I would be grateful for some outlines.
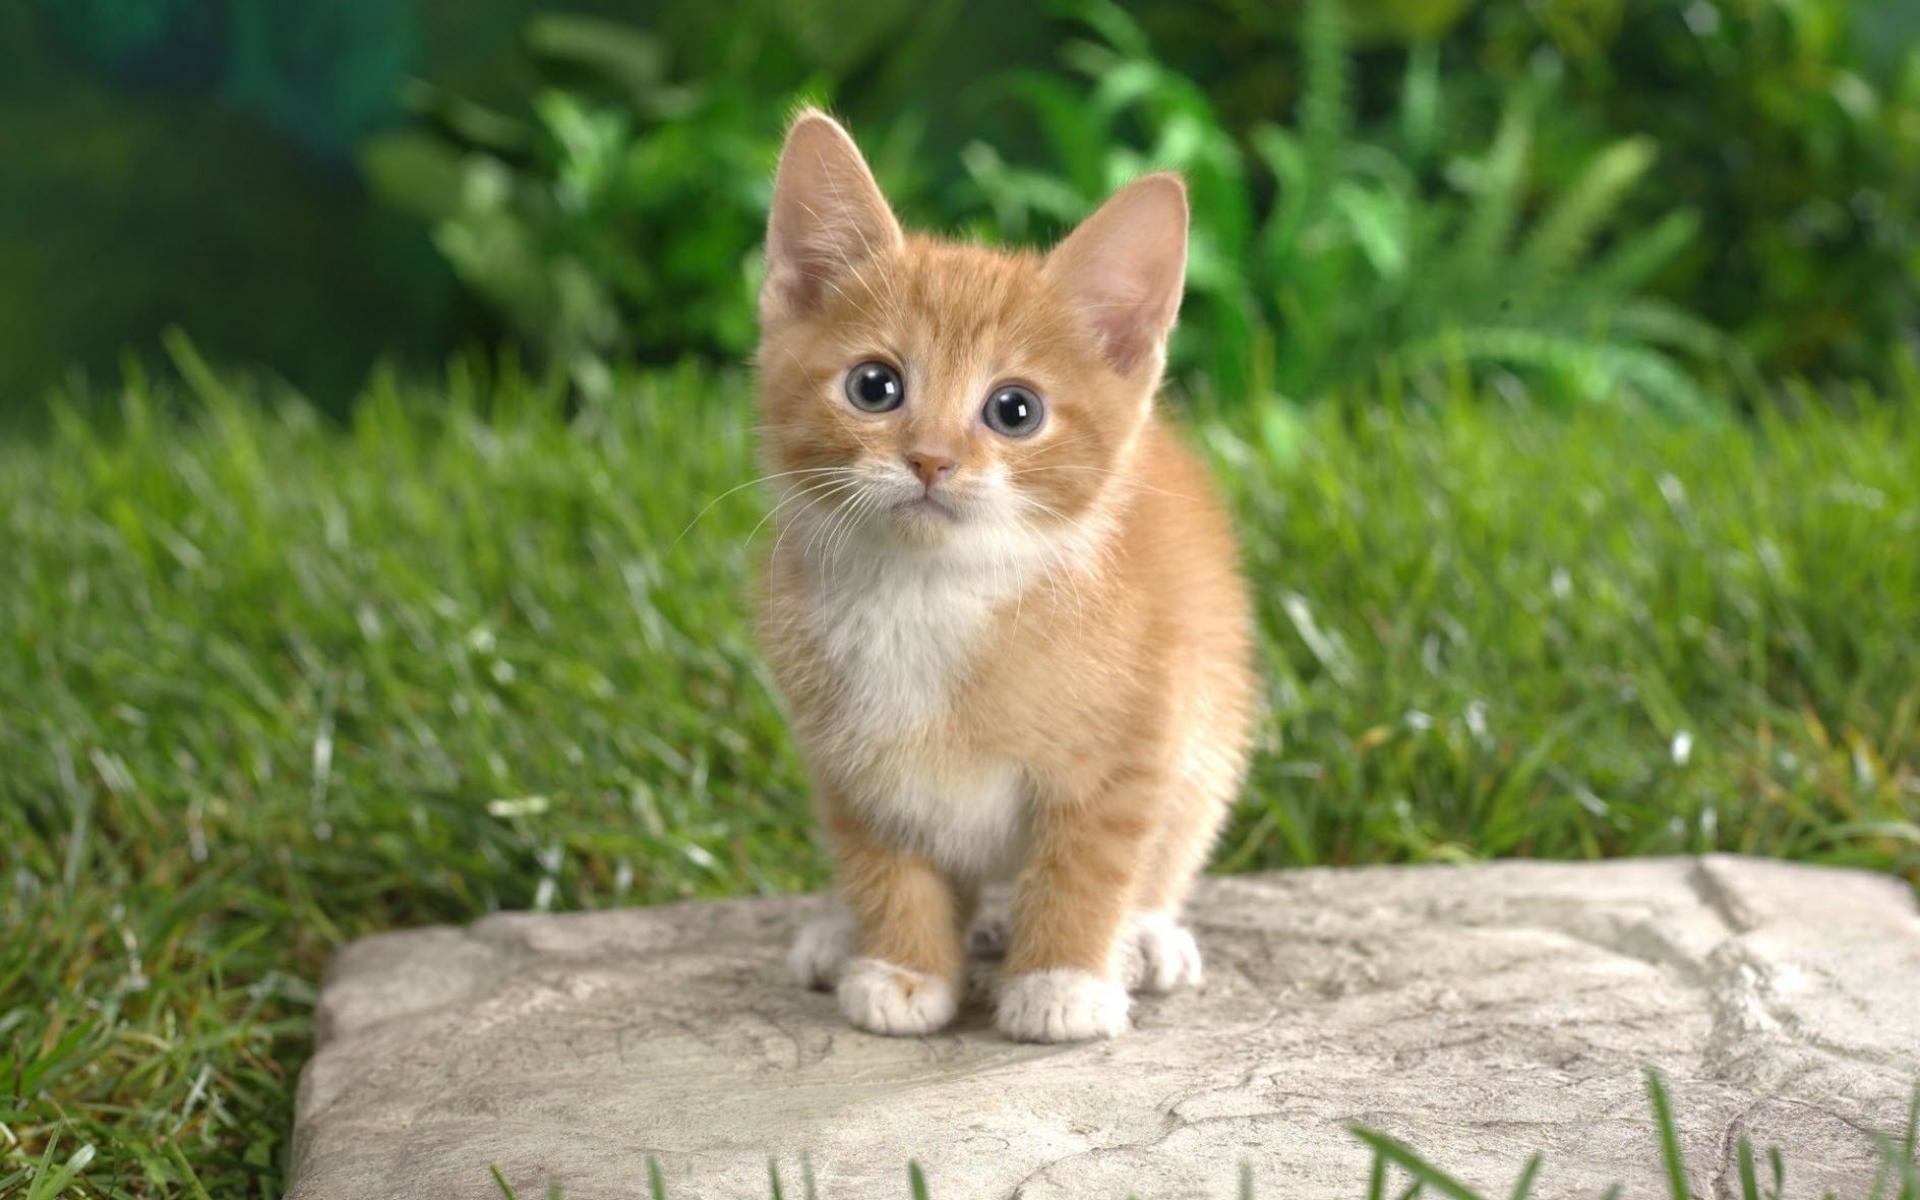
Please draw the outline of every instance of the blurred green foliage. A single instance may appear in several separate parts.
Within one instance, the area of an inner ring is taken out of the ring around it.
[[[362,153],[364,172],[377,194],[433,223],[435,243],[465,283],[500,313],[513,333],[568,368],[577,385],[603,392],[615,360],[741,359],[755,340],[754,299],[771,172],[787,117],[803,101],[906,114],[881,126],[885,141],[870,146],[890,187],[911,201],[927,192],[919,147],[927,124],[908,98],[927,84],[897,64],[924,65],[951,48],[961,5],[947,0],[935,5],[748,4],[752,18],[668,31],[574,13],[537,15],[525,35],[539,81],[522,112],[486,106],[452,90],[417,81],[405,95],[419,123],[369,140]]]
[[[1884,376],[1890,342],[1912,342],[1920,325],[1920,4],[1845,0],[1479,0],[1351,0],[1342,7],[1362,49],[1354,87],[1363,111],[1379,113],[1394,105],[1397,52],[1427,45],[1440,57],[1448,142],[1495,119],[1520,89],[1537,90],[1537,187],[1548,193],[1568,185],[1597,147],[1630,135],[1652,138],[1659,164],[1623,201],[1627,225],[1645,226],[1680,208],[1700,215],[1700,233],[1655,280],[1659,293],[1736,335],[1770,373]],[[1246,130],[1297,102],[1300,77],[1272,65],[1297,56],[1303,32],[1302,5],[1201,0],[1132,5],[1164,60],[1203,83],[1229,129]]]
[[[768,150],[778,137],[782,108],[739,88],[693,86],[676,80],[664,40],[632,28],[577,16],[544,16],[530,25],[529,38],[545,63],[593,75],[602,94],[546,86],[535,96],[526,118],[495,112],[421,83],[411,93],[412,104],[439,132],[398,131],[370,141],[362,160],[376,193],[434,223],[435,243],[465,282],[499,310],[514,333],[570,368],[576,382],[603,389],[612,358],[668,359],[684,354],[742,356],[754,338],[749,259],[765,218]]]
[[[1008,0],[621,3],[617,0],[151,0],[28,0],[0,17],[0,147],[12,148],[0,202],[0,280],[9,343],[0,358],[0,411],[30,401],[72,361],[99,369],[174,323],[192,329],[217,357],[262,360],[321,396],[348,391],[378,355],[434,359],[473,339],[525,341],[595,388],[619,360],[736,359],[749,345],[759,223],[781,124],[799,99],[827,103],[850,122],[910,222],[1036,242],[1055,236],[1121,177],[1151,165],[1179,166],[1194,180],[1197,222],[1191,304],[1175,360],[1194,387],[1225,397],[1423,390],[1462,370],[1576,400],[1642,400],[1686,410],[1730,379],[1803,374],[1822,381],[1884,377],[1920,322],[1920,7],[1827,0],[1488,0],[1076,1],[1045,8]]]
[[[351,149],[387,116],[417,52],[403,9],[379,0],[295,5],[272,0],[26,0],[0,7],[0,316],[0,418],[37,408],[42,392],[74,366],[109,371],[122,351],[151,352],[163,327],[185,324],[224,354],[271,364],[320,396],[344,399],[363,382],[367,363],[383,354],[432,359],[481,325],[462,321],[460,290],[413,222],[370,201],[352,169]]]
[[[1532,169],[1538,88],[1525,83],[1511,91],[1491,144],[1481,150],[1448,145],[1439,58],[1430,44],[1407,52],[1399,99],[1378,121],[1361,123],[1343,10],[1336,0],[1308,0],[1302,45],[1302,91],[1292,126],[1262,120],[1237,139],[1198,87],[1157,60],[1140,27],[1118,8],[1095,0],[1079,9],[1097,37],[1068,43],[1062,55],[1085,86],[1036,72],[1006,81],[1045,131],[1058,172],[1010,167],[985,143],[970,145],[964,157],[980,199],[1003,234],[1074,220],[1125,179],[1155,165],[1177,168],[1190,182],[1195,219],[1189,306],[1175,358],[1196,384],[1227,398],[1273,395],[1301,401],[1410,382],[1422,394],[1440,394],[1457,369],[1498,366],[1549,382],[1548,394],[1584,401],[1651,402],[1675,410],[1700,410],[1707,402],[1679,358],[1737,358],[1708,324],[1641,291],[1694,233],[1692,214],[1676,211],[1638,231],[1620,227],[1620,201],[1648,175],[1657,151],[1644,136],[1596,145],[1564,185],[1540,197]],[[1619,232],[1602,250],[1598,235]]]
[[[1829,375],[1878,374],[1887,366],[1887,347],[1920,332],[1920,4],[1819,0],[1701,0],[1640,6],[1621,0],[1563,0],[1539,6],[1482,5],[1464,37],[1466,77],[1488,92],[1501,92],[1521,77],[1547,75],[1556,85],[1549,139],[1570,148],[1613,130],[1638,130],[1662,147],[1661,166],[1650,187],[1628,203],[1634,218],[1646,221],[1661,204],[1682,201],[1703,215],[1702,235],[1667,272],[1663,289],[1733,334],[1773,371]]]

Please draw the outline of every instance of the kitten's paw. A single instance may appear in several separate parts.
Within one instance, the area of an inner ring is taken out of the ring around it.
[[[957,1008],[955,993],[945,980],[876,959],[858,958],[847,963],[838,987],[838,999],[843,1013],[854,1026],[873,1033],[900,1036],[920,1035],[940,1029],[952,1020]]]
[[[787,963],[794,978],[802,987],[824,991],[833,989],[853,952],[854,934],[851,919],[842,913],[810,921],[801,928],[788,952]]]
[[[1133,914],[1122,947],[1122,975],[1130,991],[1161,993],[1199,984],[1203,974],[1201,956],[1195,939],[1190,930],[1179,924],[1174,914],[1162,911],[1140,911]]]
[[[1002,1033],[1015,1040],[1037,1042],[1065,1042],[1117,1036],[1128,1028],[1129,995],[1122,982],[1076,969],[1052,969],[1010,976],[1004,982],[998,1005],[996,1023]]]
[[[1002,957],[1006,950],[1010,933],[1010,923],[1005,915],[979,918],[971,928],[968,939],[968,953],[975,957],[992,959]]]

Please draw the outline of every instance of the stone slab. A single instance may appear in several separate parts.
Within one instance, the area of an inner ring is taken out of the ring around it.
[[[938,1197],[1233,1197],[1245,1163],[1261,1195],[1299,1200],[1364,1195],[1369,1158],[1348,1127],[1364,1123],[1413,1143],[1446,1171],[1502,1195],[1530,1153],[1546,1154],[1537,1197],[1592,1197],[1617,1180],[1634,1196],[1664,1195],[1641,1069],[1659,1067],[1673,1091],[1697,1196],[1733,1196],[1732,1151],[1742,1134],[1788,1155],[1788,1196],[1865,1196],[1877,1162],[1869,1132],[1899,1128],[1920,1067],[1920,921],[1910,889],[1889,877],[1735,858],[1297,871],[1205,881],[1192,912],[1209,971],[1202,991],[1138,1001],[1133,1034],[1114,1042],[1061,1047],[1008,1044],[978,994],[954,1030],[921,1039],[881,1039],[845,1027],[830,996],[799,991],[784,975],[783,949],[800,922],[824,910],[821,897],[754,899],[573,915],[498,914],[471,926],[382,934],[349,946],[331,967],[317,1010],[317,1051],[300,1080],[293,1200],[497,1197],[493,1165],[528,1199],[557,1184],[574,1200],[647,1196],[647,1158],[659,1159],[672,1197],[766,1197],[769,1155],[796,1185],[806,1154],[824,1197],[907,1197],[905,1161],[918,1159]]]

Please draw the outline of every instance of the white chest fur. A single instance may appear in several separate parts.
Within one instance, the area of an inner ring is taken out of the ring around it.
[[[944,715],[1004,596],[994,581],[939,560],[899,557],[887,559],[848,555],[822,568],[814,577],[811,616],[818,647],[833,674],[842,718],[855,727],[880,736],[910,732]]]
[[[885,832],[954,871],[973,876],[998,876],[1013,868],[1013,850],[1024,841],[1028,800],[1019,764],[969,750],[954,723],[954,699],[992,631],[991,623],[1022,582],[1010,573],[987,573],[943,558],[902,555],[875,557],[851,554],[817,567],[812,579],[810,622],[822,668],[830,680],[831,708],[809,731],[812,752],[825,756],[853,801]]]
[[[893,839],[961,877],[978,881],[1007,880],[1018,870],[1029,827],[1029,803],[1023,772],[1011,761],[986,759],[937,763],[905,756],[877,764],[866,779],[873,788],[860,803],[876,826]]]

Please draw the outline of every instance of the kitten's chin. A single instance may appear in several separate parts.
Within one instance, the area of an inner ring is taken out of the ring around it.
[[[892,507],[890,515],[894,532],[902,541],[914,546],[935,546],[945,544],[965,522],[961,511],[949,503],[932,497],[922,496],[899,502]]]

